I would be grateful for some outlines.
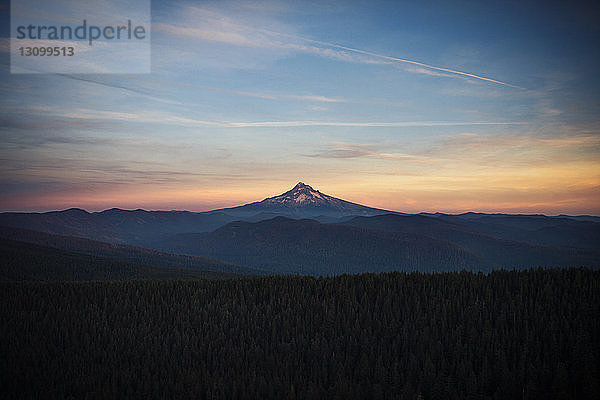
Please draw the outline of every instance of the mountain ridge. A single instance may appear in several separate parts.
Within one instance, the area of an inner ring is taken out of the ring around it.
[[[24,229],[0,226],[0,240],[7,240],[19,242],[80,254],[111,259],[117,262],[133,263],[141,265],[196,271],[215,272],[242,275],[260,275],[266,272],[256,268],[251,268],[204,257],[162,252],[155,249],[129,245],[123,245],[103,242],[85,238],[59,235]]]
[[[126,210],[115,208],[91,213],[79,208],[43,213],[0,213],[0,225],[57,235],[82,238],[118,245],[132,245],[157,250],[202,256],[277,273],[333,274],[372,271],[409,270],[431,271],[435,270],[466,269],[487,271],[498,268],[523,268],[543,265],[600,267],[600,223],[587,219],[560,216],[465,213],[456,215],[440,213],[403,214],[364,206],[326,195],[301,181],[291,189],[281,194],[241,206],[207,212]],[[67,239],[77,245],[69,249],[99,248],[98,244],[88,246],[87,242]],[[129,249],[128,253],[151,255],[140,249]],[[109,256],[122,256],[120,252],[104,250]]]
[[[515,213],[491,212],[487,213],[471,211],[460,213],[429,212],[409,213],[372,207],[334,197],[315,189],[300,180],[293,188],[279,195],[268,197],[262,200],[235,206],[205,211],[172,210],[148,210],[140,208],[132,209],[113,207],[98,211],[88,211],[79,207],[71,207],[66,209],[36,212],[6,211],[0,212],[0,216],[17,215],[68,215],[72,216],[91,215],[102,215],[143,214],[170,215],[229,215],[225,212],[230,211],[229,217],[238,216],[239,211],[245,210],[250,206],[254,207],[258,205],[288,205],[325,204],[351,207],[350,211],[360,212],[355,216],[364,216],[361,212],[371,213],[373,215],[389,214],[406,215],[419,215],[436,218],[454,217],[464,219],[478,219],[482,217],[536,217],[558,219],[558,218],[592,222],[600,222],[600,216],[588,215],[571,215],[563,214],[555,215]],[[277,213],[277,210],[260,210],[254,214],[265,213],[268,219],[273,217],[272,213]],[[314,214],[309,217],[332,217],[325,214]]]

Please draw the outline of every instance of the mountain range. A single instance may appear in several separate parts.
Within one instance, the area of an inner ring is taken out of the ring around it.
[[[600,220],[592,216],[557,216],[466,213],[458,215],[440,214],[406,214],[369,207],[330,196],[300,182],[290,190],[280,195],[240,206],[204,212],[125,210],[115,208],[91,213],[77,208],[43,213],[0,213],[0,238],[82,254],[104,257],[122,262],[144,262],[156,267],[187,268],[195,262],[200,269],[230,273],[296,273],[318,275],[399,270],[440,271],[467,269],[485,271],[501,268],[518,269],[542,266],[600,266]],[[42,249],[36,248],[34,253],[41,254]]]

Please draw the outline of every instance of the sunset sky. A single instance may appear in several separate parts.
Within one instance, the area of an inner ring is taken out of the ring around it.
[[[280,194],[302,181],[330,195],[370,206],[405,212],[492,212],[600,215],[600,14],[593,2],[459,2],[247,1],[156,1],[152,3],[152,61],[150,74],[10,74],[9,53],[10,4],[2,0],[0,28],[0,211],[42,211],[79,207],[93,212],[111,207],[202,211],[241,204]]]

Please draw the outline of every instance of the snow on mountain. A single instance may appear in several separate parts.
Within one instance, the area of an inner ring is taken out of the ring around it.
[[[356,215],[368,216],[389,213],[389,211],[373,208],[350,202],[324,194],[308,185],[302,182],[298,182],[292,189],[280,195],[268,198],[258,202],[251,203],[241,206],[221,210],[217,210],[231,215],[242,216],[248,216],[260,213],[265,213],[281,215],[298,218],[304,218],[320,216],[337,217]]]
[[[280,195],[262,200],[266,204],[275,204],[288,205],[292,204],[297,205],[305,205],[310,204],[315,205],[319,204],[323,205],[336,203],[339,199],[323,194],[300,181],[293,189]]]

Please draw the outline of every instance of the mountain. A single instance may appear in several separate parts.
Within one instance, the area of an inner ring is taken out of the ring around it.
[[[82,254],[109,259],[119,262],[136,264],[163,268],[181,269],[228,274],[260,275],[266,272],[221,261],[203,257],[166,253],[151,249],[128,245],[119,245],[101,242],[83,238],[64,236],[10,227],[0,227],[0,239],[12,240],[74,253]]]
[[[162,243],[162,250],[180,253],[200,255],[220,259],[239,264],[266,269],[276,273],[295,273],[321,275],[329,275],[347,273],[395,271],[442,271],[468,269],[479,269],[483,264],[480,259],[454,244],[420,235],[369,229],[337,224],[325,224],[309,219],[296,220],[284,217],[277,217],[269,220],[252,223],[240,221],[230,223],[210,233],[188,234],[177,235]]]
[[[330,217],[337,218],[349,216],[369,216],[390,213],[389,211],[373,208],[350,202],[324,194],[300,181],[294,188],[280,195],[264,199],[264,200],[236,207],[217,210],[214,212],[219,212],[240,217],[251,217],[260,214],[273,215],[273,214],[285,216],[292,218],[308,218],[321,217],[325,218]]]

